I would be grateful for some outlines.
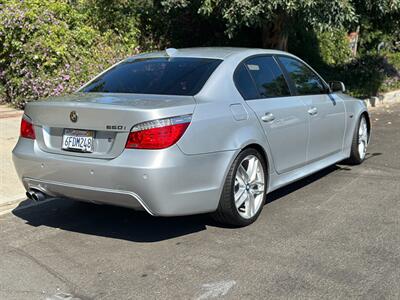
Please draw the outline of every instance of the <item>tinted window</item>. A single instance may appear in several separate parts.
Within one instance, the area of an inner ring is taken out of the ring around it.
[[[234,79],[236,86],[241,94],[245,100],[254,99],[258,98],[259,96],[258,92],[250,75],[248,71],[244,65],[240,63],[240,65],[236,71],[234,77]]]
[[[138,59],[122,62],[96,79],[81,91],[86,92],[121,93],[160,94],[169,95],[194,95],[198,93],[214,70],[220,64],[221,60],[196,58],[147,58],[145,59]]]
[[[256,57],[246,61],[246,66],[248,69],[256,84],[260,94],[262,98],[286,96],[290,95],[289,89],[285,79],[281,71],[272,57]]]
[[[286,69],[294,83],[296,88],[299,95],[305,95],[322,94],[326,92],[326,88],[320,78],[308,67],[299,61],[288,57],[279,57],[280,60]]]

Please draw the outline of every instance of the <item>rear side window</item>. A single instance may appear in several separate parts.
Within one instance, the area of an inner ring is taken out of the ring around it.
[[[234,80],[237,88],[245,100],[257,99],[259,96],[256,86],[254,84],[253,80],[244,64],[240,64],[234,75]]]
[[[165,95],[189,95],[193,96],[199,92],[209,77],[221,62],[221,60],[214,59],[192,58],[163,58],[152,58],[136,59],[128,61],[124,61],[97,78],[92,82],[80,91],[85,92],[118,93],[160,94]]]
[[[290,91],[284,76],[282,72],[278,66],[273,58],[269,56],[263,57],[257,57],[247,60],[245,64],[256,84],[261,97],[262,98],[278,97],[287,96],[291,96]]]
[[[318,75],[313,72],[309,67],[297,60],[289,57],[279,57],[279,59],[287,71],[295,86],[299,95],[309,95],[322,94],[326,93],[327,89]]]

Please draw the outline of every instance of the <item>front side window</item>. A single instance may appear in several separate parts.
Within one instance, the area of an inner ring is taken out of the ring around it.
[[[260,94],[261,98],[268,98],[275,97],[290,96],[291,94],[283,74],[277,65],[273,57],[269,56],[263,57],[257,57],[247,60],[245,64],[256,84]]]
[[[178,58],[163,57],[159,58],[141,58],[125,61],[119,64],[97,78],[86,86],[80,91],[85,92],[116,93],[160,94],[165,95],[188,95],[192,96],[198,93],[213,72],[221,62],[221,60],[215,59],[193,58]]]
[[[318,75],[315,74],[309,67],[297,60],[289,57],[283,57],[282,55],[279,59],[287,71],[294,84],[299,95],[311,95],[322,94],[326,93],[327,89]]]

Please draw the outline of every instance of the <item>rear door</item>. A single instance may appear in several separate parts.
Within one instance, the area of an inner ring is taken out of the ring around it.
[[[329,89],[321,77],[305,64],[294,58],[286,56],[279,56],[279,60],[287,72],[290,79],[295,87],[298,97],[304,102],[307,107],[308,116],[310,120],[310,137],[307,155],[308,162],[312,162],[326,157],[342,151],[344,131],[345,131],[345,107],[342,99],[333,94],[329,94]]]
[[[245,61],[239,66],[235,73],[235,81],[236,85],[249,106],[257,115],[262,125],[272,152],[275,168],[278,173],[283,173],[292,170],[305,164],[308,136],[308,120],[307,109],[303,102],[295,97],[292,97],[291,92],[284,76],[280,68],[272,56],[256,56]]]

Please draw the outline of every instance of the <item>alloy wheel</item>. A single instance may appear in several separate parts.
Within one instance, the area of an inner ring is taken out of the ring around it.
[[[234,199],[236,208],[240,216],[246,219],[249,219],[256,215],[262,205],[263,201],[265,186],[265,179],[263,167],[259,159],[254,155],[247,155],[241,162],[236,172],[234,187]]]
[[[368,130],[366,121],[365,117],[362,117],[360,121],[358,133],[358,150],[360,158],[362,161],[364,159],[366,154],[368,143]]]

